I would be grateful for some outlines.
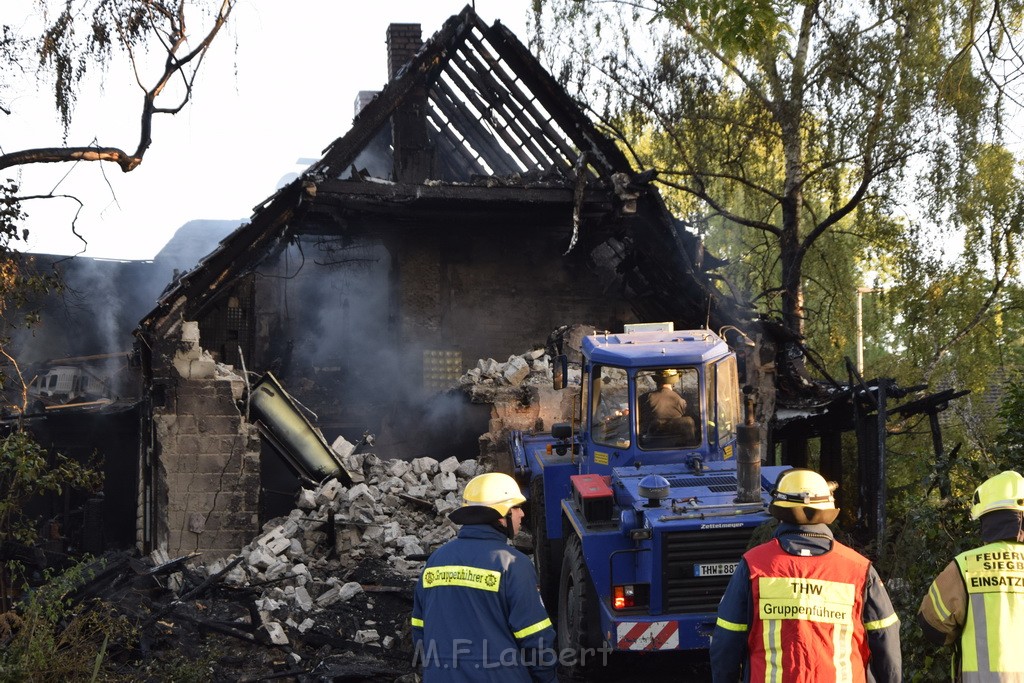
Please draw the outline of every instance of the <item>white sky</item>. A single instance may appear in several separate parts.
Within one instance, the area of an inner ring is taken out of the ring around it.
[[[77,221],[77,231],[89,242],[86,247],[68,228],[78,204],[63,199],[27,202],[30,251],[124,259],[151,259],[181,225],[193,219],[248,220],[254,207],[302,169],[299,159],[319,158],[324,148],[350,128],[358,90],[380,90],[388,80],[385,38],[389,23],[420,23],[425,41],[472,0],[380,0],[374,3],[345,0],[240,0],[226,33],[221,33],[202,67],[191,105],[177,115],[154,118],[153,142],[139,168],[125,175],[112,163],[44,164],[6,172],[18,174],[22,194],[71,193],[86,203]],[[67,144],[114,146],[131,153],[137,147],[141,94],[127,66],[113,67],[81,93]],[[14,91],[0,92],[0,104],[13,109],[10,117],[0,113],[2,151],[60,145],[61,131],[50,91],[29,73]],[[499,19],[525,43],[530,0],[475,0],[476,11],[488,25]],[[1,0],[0,24],[15,24],[30,16],[36,0]]]

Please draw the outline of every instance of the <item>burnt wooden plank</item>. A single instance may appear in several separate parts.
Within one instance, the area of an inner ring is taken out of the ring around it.
[[[558,132],[550,123],[550,117],[537,109],[529,95],[523,91],[501,66],[499,60],[490,53],[484,44],[476,35],[471,33],[468,37],[467,48],[471,44],[475,51],[467,51],[467,60],[478,74],[486,74],[488,79],[494,83],[494,89],[497,95],[506,101],[506,106],[513,111],[517,124],[527,131],[531,141],[541,149],[545,155],[566,169],[572,169],[579,154],[579,150],[573,148],[563,134]]]
[[[362,235],[401,240],[410,232],[420,234],[431,232],[450,234],[454,231],[499,235],[510,230],[520,231],[526,226],[534,236],[549,236],[558,243],[553,248],[562,251],[571,238],[572,228],[566,218],[568,214],[564,205],[482,204],[474,203],[444,207],[411,213],[398,210],[393,202],[355,198],[346,202],[331,205],[323,204],[317,208],[321,218],[315,225],[306,221],[296,230],[296,234],[326,237]],[[596,211],[602,207],[593,206],[594,213],[587,215],[595,227],[586,234],[589,239],[598,241],[609,237],[609,223],[601,223],[602,214]],[[337,220],[324,220],[329,216],[336,216]],[[581,249],[579,258],[585,258],[585,252]]]
[[[513,136],[509,129],[509,116],[507,112],[503,112],[500,102],[495,103],[497,107],[482,99],[481,94],[466,79],[458,69],[454,68],[456,60],[452,59],[443,72],[468,102],[485,118],[491,120],[491,128],[505,144],[509,154],[513,155],[527,169],[543,168],[528,154],[522,148],[522,141]],[[498,119],[507,119],[504,121]]]
[[[487,164],[498,174],[512,174],[520,172],[520,168],[516,166],[507,152],[497,145],[490,133],[471,115],[462,108],[462,104],[451,89],[446,84],[439,80],[431,91],[430,101],[454,124]]]
[[[511,31],[499,23],[495,23],[483,33],[497,53],[519,77],[524,85],[580,149],[592,149],[595,153],[595,161],[601,176],[606,178],[616,172],[632,173],[632,168],[622,151],[608,138],[599,132],[590,120],[584,115],[579,106],[552,77],[544,70],[533,56]]]
[[[317,200],[330,201],[349,197],[384,198],[400,202],[403,206],[455,201],[508,204],[512,203],[529,204],[563,205],[572,208],[574,189],[570,187],[477,186],[473,185],[413,185],[394,183],[362,183],[333,179],[321,181],[316,187]],[[583,205],[590,208],[610,209],[612,202],[607,192],[599,189],[585,191]],[[571,212],[566,213],[566,225],[570,222]]]
[[[525,112],[510,96],[503,86],[489,71],[488,67],[475,58],[472,53],[465,52],[465,59],[457,65],[475,88],[488,102],[494,110],[501,111],[508,127],[517,137],[519,141],[530,153],[540,167],[556,167],[564,171],[571,171],[571,166],[561,154],[555,153],[552,146],[542,147],[537,140],[539,129],[528,130],[522,123],[528,118]]]
[[[474,174],[479,175],[489,175],[471,149],[466,146],[463,141],[456,137],[452,131],[449,123],[443,120],[432,108],[427,109],[427,118],[437,129],[435,143],[450,156],[463,160],[463,170],[466,178]]]
[[[437,172],[441,181],[450,182],[465,182],[482,174],[473,168],[471,162],[476,162],[469,155],[467,150],[460,145],[456,146],[448,134],[441,131],[434,132],[435,145],[437,150]]]
[[[172,602],[164,606],[160,609],[154,612],[145,620],[141,623],[140,628],[146,628],[176,609],[181,604],[197,598],[205,592],[212,586],[220,581],[236,566],[242,562],[244,558],[242,556],[238,556],[224,567],[223,569],[207,578],[203,583],[184,594]]]
[[[482,57],[492,67],[492,71],[499,77],[511,93],[520,93],[516,99],[522,103],[523,108],[529,116],[543,131],[547,140],[556,145],[563,155],[575,164],[575,157],[579,156],[579,151],[570,144],[563,133],[555,129],[551,124],[552,119],[551,115],[538,109],[534,103],[537,99],[529,92],[525,84],[521,84],[517,73],[515,80],[511,79],[506,71],[499,66],[500,59],[490,52],[485,43],[471,32],[466,38],[476,47],[476,53]]]
[[[158,335],[182,318],[193,320],[220,294],[220,287],[247,272],[285,241],[285,228],[299,204],[302,190],[301,179],[287,185],[256,209],[251,222],[241,226],[222,241],[216,250],[207,256],[193,269],[180,278],[169,291],[162,295],[156,306],[140,323],[135,336]]]
[[[430,94],[430,102],[436,110],[435,115],[445,126],[451,128],[455,136],[461,139],[460,143],[470,155],[474,156],[479,164],[488,166],[490,170],[485,170],[484,175],[508,175],[518,172],[508,155],[496,145],[491,137],[468,112],[464,111],[458,101],[452,99],[451,91],[446,88],[435,88]],[[447,124],[442,121],[447,118]]]

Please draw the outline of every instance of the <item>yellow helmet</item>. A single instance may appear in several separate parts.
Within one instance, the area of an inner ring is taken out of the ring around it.
[[[1015,471],[1004,471],[982,483],[975,491],[971,511],[971,519],[976,520],[984,514],[997,510],[1009,510],[1024,511],[1024,477]]]
[[[655,379],[659,385],[668,384],[674,384],[679,375],[678,370],[671,368],[658,370],[655,374]]]
[[[834,521],[839,511],[835,506],[833,491],[838,487],[835,483],[826,481],[820,474],[812,470],[803,468],[792,468],[780,474],[771,493],[772,499],[770,506],[770,513],[780,520],[797,524],[812,524],[823,523],[828,524]]]
[[[458,524],[474,524],[489,523],[505,517],[512,508],[527,502],[516,481],[510,476],[503,473],[493,472],[476,476],[468,482],[464,490],[462,506],[449,514],[449,519]]]

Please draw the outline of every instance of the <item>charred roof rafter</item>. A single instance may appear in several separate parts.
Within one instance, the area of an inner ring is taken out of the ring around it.
[[[647,185],[649,173],[637,177],[623,152],[589,120],[582,110],[509,30],[499,23],[487,27],[469,6],[445,23],[355,119],[349,133],[329,144],[320,162],[254,210],[253,219],[223,241],[218,249],[183,278],[142,324],[144,328],[158,318],[190,319],[217,297],[234,276],[247,272],[299,234],[343,232],[346,228],[327,216],[339,215],[349,227],[379,219],[383,230],[442,219],[514,227],[547,225],[550,230],[567,230],[567,248],[592,249],[622,230],[629,233],[627,259],[609,271],[637,293],[636,311],[642,318],[686,320],[695,306],[708,312],[711,320],[750,316],[721,297],[701,269],[702,248],[697,236],[680,232],[657,191]],[[417,107],[434,150],[433,177],[424,182],[378,182],[353,167],[361,152],[374,146],[378,135],[403,107]],[[631,219],[621,211],[633,203],[638,213]],[[317,215],[305,226],[306,215],[312,208]]]
[[[583,150],[593,150],[589,173],[607,183],[614,172],[631,172],[631,167],[619,150],[593,126],[568,96],[563,93],[516,37],[499,23],[487,27],[468,5],[460,14],[450,19],[355,119],[348,134],[330,144],[322,160],[310,168],[306,177],[317,180],[341,177],[366,145],[416,90],[425,93],[429,105],[424,113],[433,143],[444,153],[441,164],[451,171],[510,175],[557,170],[571,182],[574,166]],[[573,108],[574,112],[559,111],[565,107]]]

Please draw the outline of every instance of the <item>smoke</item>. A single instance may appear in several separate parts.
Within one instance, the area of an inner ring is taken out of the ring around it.
[[[276,287],[275,303],[281,323],[272,325],[270,345],[271,369],[301,402],[316,409],[319,425],[330,441],[340,434],[351,440],[367,430],[376,433],[378,450],[383,457],[411,458],[419,455],[477,457],[477,437],[485,431],[490,410],[470,406],[462,394],[442,395],[423,389],[423,356],[425,349],[399,336],[398,304],[391,299],[393,265],[386,247],[374,240],[355,241],[339,238],[306,238],[287,250],[272,270],[264,270],[260,287]],[[394,296],[415,297],[428,295],[422,292],[398,292]]]
[[[361,175],[367,175],[371,177],[385,179],[392,178],[392,171],[394,164],[394,159],[391,146],[391,126],[384,126],[370,142],[358,155],[350,167],[341,174],[340,179],[353,178],[352,170],[355,169]]]
[[[108,398],[137,395],[137,388],[126,372],[127,356],[134,344],[132,332],[142,318],[154,308],[162,292],[171,282],[176,271],[183,272],[195,266],[239,222],[225,221],[191,221],[181,227],[153,261],[130,261],[32,254],[23,256],[23,266],[39,272],[56,271],[66,287],[61,293],[52,293],[30,300],[9,318],[16,321],[30,311],[39,310],[40,321],[32,326],[20,324],[11,329],[11,347],[29,382],[35,373],[61,359],[106,356],[112,358],[74,362],[86,370],[94,387]]]

